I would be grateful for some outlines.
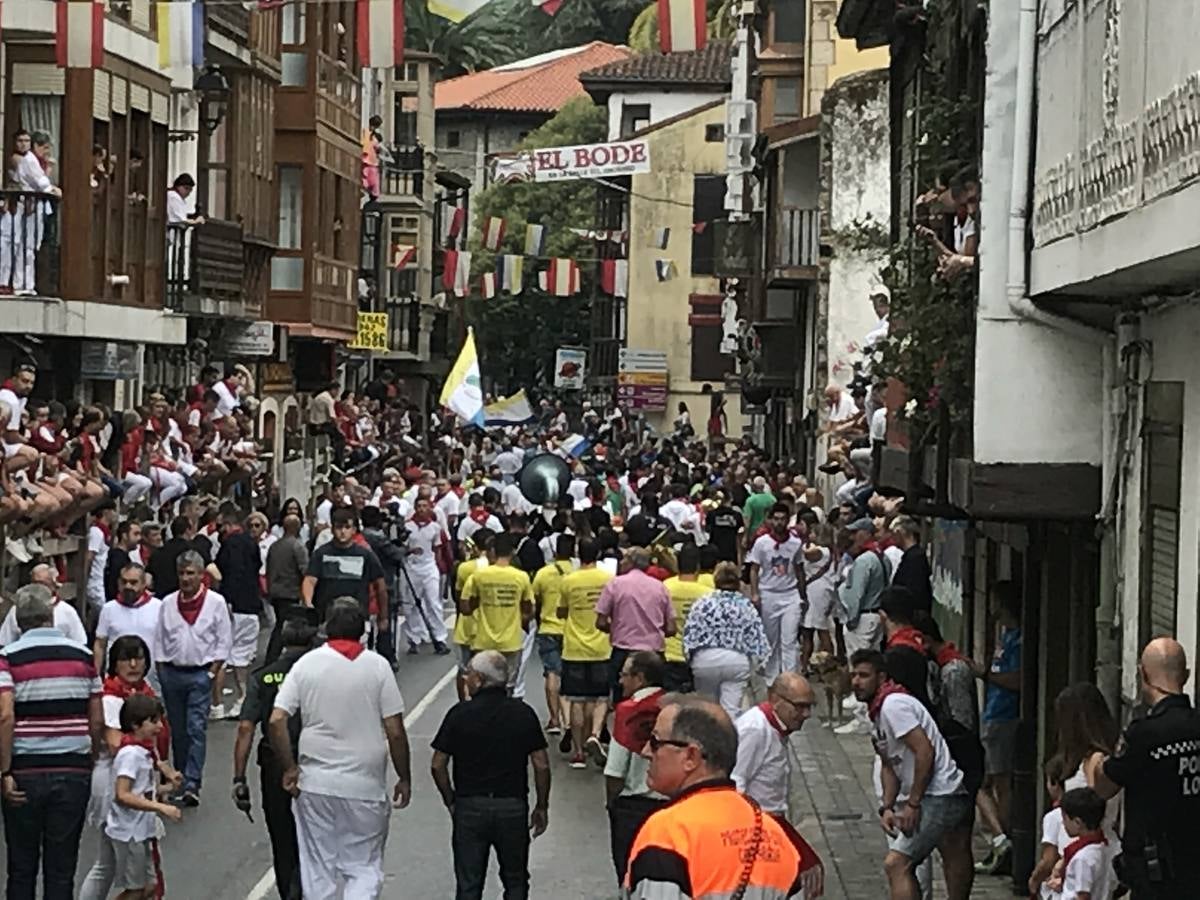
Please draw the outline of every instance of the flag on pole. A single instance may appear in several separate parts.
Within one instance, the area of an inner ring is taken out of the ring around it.
[[[479,426],[483,424],[483,402],[480,371],[472,328],[468,329],[468,333],[460,354],[444,383],[439,401],[441,405],[448,408],[467,423]]]
[[[496,293],[496,275],[492,272],[482,274],[481,291],[482,296],[486,299],[491,299],[495,297]]]
[[[497,258],[497,267],[500,274],[500,285],[501,289],[513,295],[518,295],[522,293],[523,285],[523,270],[524,256],[512,254],[506,254]]]
[[[605,259],[600,262],[600,287],[603,292],[616,297],[626,297],[628,292],[628,281],[629,267],[628,260],[620,259]]]
[[[541,11],[552,17],[556,15],[561,8],[565,0],[532,0],[534,6],[538,7]]]
[[[391,68],[402,63],[405,39],[404,0],[357,0],[356,16],[358,55],[361,65],[368,68]]]
[[[505,234],[506,223],[503,218],[495,217],[486,217],[483,222],[482,231],[482,242],[485,249],[494,252],[498,250]]]
[[[487,4],[490,0],[428,0],[428,8],[431,13],[455,23],[460,22],[480,9]]]
[[[525,248],[524,253],[528,256],[541,256],[544,247],[545,233],[545,226],[536,224],[527,224],[526,231]]]
[[[444,289],[448,291],[453,290],[457,273],[459,255],[460,251],[449,249],[444,252],[443,260],[442,283]]]
[[[200,67],[204,61],[204,4],[198,0],[170,0],[157,3],[158,63],[161,69],[187,66]]]
[[[658,249],[666,249],[669,243],[670,231],[670,227],[662,227],[653,230],[651,247],[652,246]]]
[[[447,229],[447,237],[452,238],[457,238],[462,232],[466,219],[466,210],[462,207],[455,207],[450,218]]]
[[[459,251],[456,260],[456,266],[453,287],[453,291],[456,297],[465,297],[469,291],[469,282],[472,253],[465,251]]]
[[[561,450],[573,458],[578,458],[582,456],[591,448],[592,444],[589,440],[582,435],[575,433],[563,439],[560,445]]]
[[[103,66],[104,3],[91,0],[58,0],[56,10],[56,37],[55,44],[57,65],[62,68],[99,68]]]
[[[705,0],[658,0],[658,18],[661,52],[666,53],[693,51],[700,50],[705,46],[707,33],[706,8]]]
[[[658,281],[662,282],[673,279],[676,274],[676,267],[674,261],[669,259],[657,259],[655,262],[655,268]]]
[[[539,273],[539,284],[543,291],[558,297],[570,296],[578,292],[580,287],[580,273],[578,265],[572,259],[562,258],[555,258],[550,260],[548,269]]]
[[[416,245],[397,244],[393,246],[393,256],[392,261],[393,267],[397,270],[401,270],[411,263],[415,261],[415,254],[417,249]]]
[[[523,388],[509,397],[500,398],[484,407],[484,416],[486,424],[490,426],[517,425],[523,424],[533,419],[535,415],[531,404]]]

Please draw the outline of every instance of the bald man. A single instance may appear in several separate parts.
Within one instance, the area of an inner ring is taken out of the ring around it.
[[[797,673],[788,671],[778,675],[769,688],[766,702],[749,708],[740,715],[735,723],[738,735],[737,761],[731,775],[738,789],[758,802],[767,813],[786,818],[790,770],[787,749],[788,736],[799,730],[812,713],[815,697],[808,680]]]
[[[1200,716],[1185,691],[1189,676],[1185,651],[1175,639],[1163,637],[1152,640],[1142,652],[1139,668],[1142,698],[1148,710],[1145,716],[1130,723],[1116,752],[1104,762],[1097,776],[1096,791],[1107,799],[1124,788],[1125,825],[1118,870],[1122,882],[1130,886],[1138,900],[1182,900],[1196,896],[1196,886],[1200,881],[1200,854],[1196,853],[1195,831],[1200,821]]]

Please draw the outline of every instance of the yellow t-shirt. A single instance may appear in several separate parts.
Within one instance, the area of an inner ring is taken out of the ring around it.
[[[715,583],[713,573],[700,573],[698,576],[697,583],[701,584],[710,589],[710,591],[715,589]]]
[[[532,585],[526,572],[509,565],[491,565],[471,576],[464,588],[463,599],[468,600],[478,599],[478,607],[475,611],[476,632],[471,644],[473,650],[496,650],[508,653],[520,650],[523,642],[521,604],[533,602]]]
[[[663,583],[669,594],[675,614],[676,635],[665,638],[664,655],[667,662],[687,662],[683,650],[682,635],[685,621],[690,610],[695,601],[713,592],[714,588],[706,585],[701,581],[684,581],[678,575],[665,580]]]
[[[539,615],[538,630],[539,635],[563,635],[563,620],[559,618],[557,610],[561,597],[561,580],[574,569],[571,561],[556,561],[542,567],[535,575],[532,584],[533,592]]]
[[[561,583],[562,603],[567,609],[567,616],[564,622],[564,637],[562,659],[571,662],[591,662],[608,660],[611,655],[611,646],[608,635],[596,628],[596,605],[603,588],[614,576],[603,570],[593,567],[576,571],[564,576]]]
[[[455,576],[455,598],[461,598],[469,578],[489,565],[486,557],[481,556],[475,559],[465,560],[458,564]],[[474,614],[465,614],[459,611],[456,616],[452,640],[457,645],[469,647],[474,639],[476,630],[476,619]]]

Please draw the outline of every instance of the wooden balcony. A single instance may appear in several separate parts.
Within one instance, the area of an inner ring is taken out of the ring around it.
[[[357,139],[359,132],[359,102],[360,83],[358,77],[344,65],[319,52],[312,54],[316,64],[316,82],[315,115],[317,122],[323,123],[353,139]]]
[[[355,294],[357,279],[357,267],[353,264],[340,261],[321,254],[314,254],[311,263],[311,322],[313,326],[334,329],[352,333],[356,331],[358,310]]]
[[[417,296],[399,298],[387,298],[385,309],[388,315],[388,344],[390,353],[405,354],[420,358],[421,314],[421,304]]]
[[[768,267],[772,280],[811,280],[816,278],[820,255],[820,219],[818,210],[781,206],[775,211],[773,226],[774,239],[770,247],[771,255]]]
[[[209,219],[202,225],[174,224],[167,226],[167,252],[166,305],[169,310],[190,315],[241,318],[247,315],[246,299],[245,254],[240,223]]]
[[[250,34],[250,19],[251,13],[247,7],[239,3],[213,3],[205,5],[205,13],[208,26],[216,29],[236,40],[241,44],[245,44]]]
[[[418,145],[411,147],[394,146],[387,149],[388,160],[380,162],[381,183],[380,188],[380,200],[384,202],[411,201],[422,202],[424,194],[424,149]]]

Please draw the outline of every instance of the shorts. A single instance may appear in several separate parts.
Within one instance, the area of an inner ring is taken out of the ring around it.
[[[120,841],[109,839],[114,851],[115,867],[112,889],[119,891],[135,890],[153,885],[157,882],[150,841]]]
[[[560,634],[543,634],[539,633],[536,637],[536,643],[537,651],[542,663],[544,677],[551,674],[562,675],[563,663],[561,656],[564,637]]]
[[[980,736],[985,755],[985,774],[990,776],[1010,774],[1013,770],[1013,763],[1019,722],[1015,720],[1006,720],[1002,721],[984,721],[981,726]]]
[[[912,835],[906,835],[899,831],[893,836],[888,837],[889,849],[904,855],[916,866],[930,856],[948,832],[964,828],[969,829],[973,820],[974,800],[965,793],[949,795],[925,795],[922,799],[917,829]]]
[[[232,634],[232,647],[228,663],[230,667],[240,668],[249,666],[254,662],[257,652],[258,639],[260,627],[259,619],[257,615],[239,613],[233,613],[231,626]]]
[[[564,661],[562,667],[561,695],[568,700],[590,701],[607,698],[609,692],[609,660],[589,661]]]

